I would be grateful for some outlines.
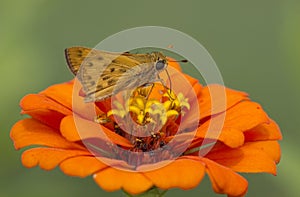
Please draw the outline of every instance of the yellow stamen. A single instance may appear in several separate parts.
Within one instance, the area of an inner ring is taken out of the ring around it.
[[[178,111],[174,110],[169,110],[170,111],[167,111],[166,115],[169,119],[170,116],[178,116],[179,115]]]
[[[141,111],[141,107],[140,109],[139,107],[132,105],[129,106],[129,111],[130,111],[136,114],[137,115],[139,115]]]
[[[163,103],[165,110],[169,110],[171,107],[172,102],[169,100],[168,100]]]
[[[189,111],[190,107],[187,97],[186,99],[182,93],[175,95],[173,91],[168,90],[163,96],[169,98],[162,103],[160,100],[154,99],[147,99],[142,95],[142,91],[136,91],[134,95],[129,99],[125,105],[120,102],[116,101],[114,103],[115,108],[107,112],[107,117],[114,115],[123,118],[131,113],[135,117],[135,121],[139,124],[143,125],[149,123],[154,123],[165,124],[169,118],[173,117],[177,118],[180,115],[184,115],[184,111],[181,110],[186,107]]]
[[[137,121],[139,124],[143,124],[144,119],[145,115],[142,113],[137,116]]]
[[[190,104],[188,102],[188,98],[185,98],[183,94],[181,93],[179,93],[177,98],[180,104],[181,108],[186,107],[189,111],[190,107]]]
[[[144,99],[140,98],[142,97],[138,97],[134,99],[136,106],[140,109],[144,109],[145,106]]]
[[[126,111],[125,110],[121,110],[113,109],[109,111],[108,110],[107,115],[108,117],[112,115],[114,115],[118,116],[122,118],[124,118],[126,114]]]

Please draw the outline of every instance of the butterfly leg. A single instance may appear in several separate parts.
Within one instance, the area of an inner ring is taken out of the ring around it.
[[[147,83],[143,85],[144,87],[151,86],[150,90],[148,92],[147,96],[145,98],[147,101],[154,87],[154,83]]]
[[[175,100],[171,94],[172,90],[172,85],[170,77],[168,71],[167,73],[167,69],[166,71],[170,82],[170,87],[168,91],[167,86],[164,80],[160,78],[159,74],[157,80],[163,85],[170,98],[173,100]]]
[[[95,122],[99,124],[103,124],[102,125],[107,123],[111,121],[106,115],[107,114],[101,114],[97,115],[94,119],[94,123]]]

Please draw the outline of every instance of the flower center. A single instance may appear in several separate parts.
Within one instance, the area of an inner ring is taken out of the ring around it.
[[[119,100],[115,99],[112,102],[112,109],[106,113],[106,116],[113,125],[114,132],[128,139],[133,145],[130,151],[139,152],[148,152],[165,146],[168,142],[167,137],[175,135],[180,121],[181,116],[183,116],[186,111],[190,109],[188,99],[184,97],[182,93],[175,95],[169,88],[168,90],[160,84],[153,84],[153,86],[144,87],[140,87],[135,90],[128,99],[123,99]]]

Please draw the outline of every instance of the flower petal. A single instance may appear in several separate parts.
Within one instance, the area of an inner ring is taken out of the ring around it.
[[[68,82],[54,85],[51,86],[39,93],[57,102],[61,105],[66,107],[70,109],[72,109],[72,99],[73,85],[74,81],[73,80]]]
[[[96,158],[93,156],[79,156],[75,157],[67,159],[60,164],[60,167],[63,172],[68,175],[73,176],[85,177],[94,173],[98,171],[108,167],[107,165],[101,162]]]
[[[249,130],[244,132],[245,137],[246,141],[250,141],[267,140],[280,140],[282,139],[282,135],[281,134],[280,129],[276,123],[272,120],[270,118],[270,123],[267,123],[261,124]]]
[[[73,80],[65,83],[53,85],[44,90],[44,91],[40,92],[40,95],[46,96],[48,98],[56,102],[63,107],[70,109],[75,113],[79,114],[83,117],[90,120],[93,120],[97,113],[101,112],[100,111],[93,103],[85,103],[84,101],[84,97],[78,95],[77,93],[80,89],[79,84],[81,87],[80,82],[76,81],[78,79]],[[75,80],[76,82],[76,87],[74,84]]]
[[[63,136],[68,140],[73,142],[76,141],[80,141],[81,139],[80,135],[79,135],[74,122],[73,115],[70,115],[63,118],[60,124],[60,131],[62,135]]]
[[[28,118],[29,119],[24,119],[19,121],[12,127],[10,135],[14,143],[15,148],[18,149],[28,146],[33,145],[40,145],[58,148],[73,149],[84,149],[84,147],[78,144],[70,142],[65,139],[60,135],[59,135],[58,131],[34,119]]]
[[[20,103],[22,110],[22,114],[27,114],[40,121],[56,129],[58,129],[60,120],[66,115],[72,114],[71,110],[63,106],[51,99],[46,97],[46,96],[38,94],[30,94],[22,98]]]
[[[20,103],[21,107],[24,111],[32,111],[40,109],[46,109],[56,111],[60,113],[65,115],[69,115],[72,114],[72,110],[49,98],[43,95],[39,94],[29,94],[22,98],[22,99]]]
[[[202,87],[202,86],[198,81],[198,80],[177,70],[173,68],[168,69],[168,70],[170,77],[172,80],[172,91],[174,91],[176,93],[182,93],[185,97],[189,97],[187,95],[195,94],[192,96],[197,96],[197,95],[200,91]]]
[[[235,149],[231,149],[225,147],[216,151],[213,151],[207,154],[206,157],[224,166],[226,166],[234,170],[234,171],[252,173],[258,173],[263,172],[270,173],[276,175],[276,162],[278,162],[280,158],[280,149],[277,141],[262,141],[260,142],[253,142],[245,143],[245,145],[239,148]]]
[[[218,114],[225,111],[240,102],[244,100],[249,100],[246,93],[233,90],[217,84],[212,84],[205,87],[201,88],[194,89],[197,97],[197,101],[193,99],[189,99],[189,101],[191,108],[182,119],[182,123],[186,125],[192,125],[196,121],[201,121],[202,123],[208,119],[208,117]],[[189,98],[193,98],[191,95]]]
[[[240,131],[245,131],[255,127],[256,126],[262,123],[266,123],[270,121],[269,118],[262,108],[259,104],[251,101],[245,101],[236,105],[228,110],[226,114],[226,117],[224,126],[226,126],[236,128],[242,130]]]
[[[198,88],[200,87],[201,89],[202,85],[198,82],[198,80],[188,75],[183,73],[179,63],[174,59],[168,57],[168,61],[172,61],[167,63],[170,66],[168,70],[170,77],[173,80],[171,81],[177,82],[178,80],[177,78],[179,75],[181,79],[183,75],[185,79],[189,81],[190,85],[194,87],[194,89],[200,90]],[[197,92],[199,91],[194,91]]]
[[[98,138],[102,139],[106,141],[111,141],[116,144],[118,144],[125,147],[132,147],[132,145],[128,140],[100,125],[91,121],[82,118],[78,116],[74,116],[70,115],[72,116],[66,116],[61,122],[61,124],[60,129],[63,136],[67,139],[71,141],[78,141],[90,138]]]
[[[234,148],[239,146],[243,144],[244,140],[243,132],[253,128],[260,124],[264,123],[269,122],[269,119],[265,112],[262,109],[260,105],[254,102],[249,101],[245,101],[237,104],[228,110],[224,113],[216,115],[204,123],[198,128],[196,136],[198,138],[204,139],[205,138],[215,139],[221,141],[230,147]]]
[[[213,188],[215,192],[222,194],[226,194],[229,196],[235,197],[242,196],[246,193],[248,187],[248,183],[246,179],[245,179],[241,176],[230,169],[220,165],[208,159],[204,158],[200,159],[206,164],[206,170],[212,183]]]
[[[201,119],[224,111],[235,105],[241,101],[245,100],[249,100],[248,96],[246,93],[230,89],[225,87],[218,84],[212,84],[208,85],[202,89],[201,94],[199,98]]]
[[[120,170],[111,167],[103,170],[99,172],[94,175],[94,179],[98,185],[107,191],[114,191],[122,189],[131,194],[138,194],[146,191],[152,187],[153,183],[141,173],[137,172],[132,172]]]
[[[144,171],[144,175],[149,178],[148,179],[152,181],[154,185],[161,189],[180,188],[185,190],[194,188],[195,187],[200,183],[204,176],[205,172],[205,168],[203,163],[201,162],[189,159],[187,157],[180,159],[176,160],[165,166],[156,170],[145,172]]]
[[[190,125],[195,125],[195,121],[198,125],[198,122],[200,118],[199,113],[200,115],[200,108],[198,102],[198,98],[201,93],[202,87],[202,85],[195,79],[178,71],[174,69],[169,69],[169,73],[171,77],[172,81],[172,91],[176,94],[182,94],[185,99],[187,99],[187,101],[191,107],[186,113],[182,119],[183,126]]]
[[[281,153],[280,146],[278,142],[279,141],[258,141],[254,142],[249,142],[244,144],[243,149],[257,149],[257,150],[265,152],[270,158],[271,159],[277,163],[280,161]]]
[[[33,148],[23,152],[22,157],[22,162],[24,166],[29,168],[32,167],[39,165],[42,169],[49,170],[53,169],[63,161],[68,158],[73,157],[85,155],[90,155],[90,153],[86,151],[80,150],[71,150],[52,148]]]

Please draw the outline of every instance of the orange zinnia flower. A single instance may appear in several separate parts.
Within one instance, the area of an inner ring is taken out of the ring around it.
[[[39,165],[42,169],[49,170],[59,166],[66,175],[85,177],[91,175],[99,186],[107,191],[115,191],[121,189],[130,194],[139,194],[154,188],[165,190],[172,188],[191,189],[198,185],[207,172],[215,192],[232,196],[243,196],[247,191],[248,182],[237,172],[246,173],[259,173],[264,172],[276,175],[276,165],[280,159],[280,148],[277,140],[281,140],[281,133],[276,123],[268,117],[260,105],[250,100],[247,94],[226,88],[220,85],[209,85],[202,87],[198,81],[187,75],[182,74],[177,63],[172,62],[171,66],[176,69],[171,75],[173,86],[176,90],[176,81],[180,81],[182,77],[187,80],[192,89],[177,87],[176,94],[171,91],[167,92],[161,85],[155,84],[148,98],[143,97],[142,89],[137,90],[126,107],[123,102],[109,99],[102,102],[85,104],[82,97],[72,98],[73,92],[77,94],[74,80],[69,82],[54,85],[39,93],[26,95],[21,101],[22,114],[26,114],[32,117],[18,121],[11,130],[11,137],[17,150],[31,145],[38,146],[25,151],[22,155],[22,162],[25,167],[32,167]],[[148,126],[146,130],[154,131],[147,136],[135,137],[145,131],[137,129],[128,132],[120,121],[130,117],[137,125],[129,125],[130,129]],[[99,115],[95,122],[95,115],[89,111],[94,111]],[[226,93],[226,100],[221,97],[222,93]],[[192,92],[195,96],[188,97]],[[85,128],[81,132],[78,128]]]

